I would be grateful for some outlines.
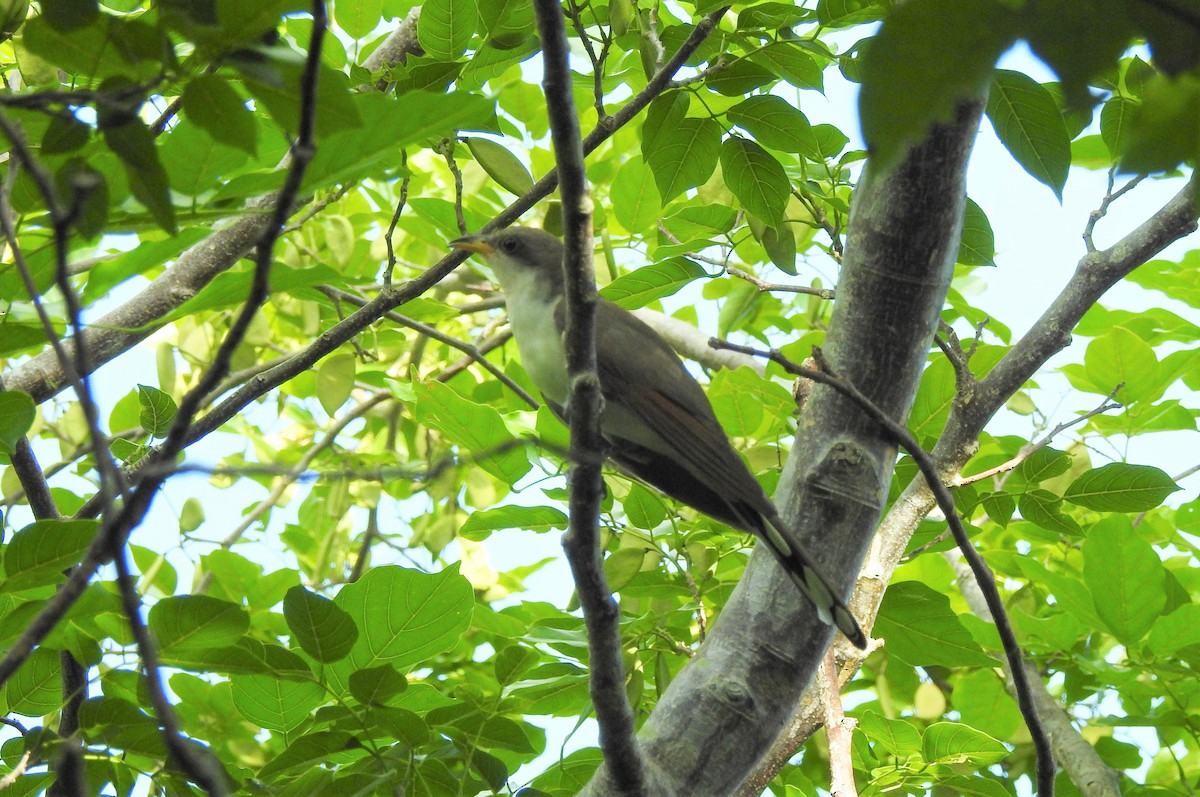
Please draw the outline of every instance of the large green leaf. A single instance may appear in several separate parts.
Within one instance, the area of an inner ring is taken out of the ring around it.
[[[1010,754],[1008,749],[999,741],[965,724],[952,722],[936,722],[925,730],[922,741],[925,760],[931,763],[948,765],[969,763],[981,766],[990,766],[1006,759]]]
[[[994,660],[982,651],[951,609],[948,598],[919,582],[903,581],[888,588],[872,634],[886,640],[888,652],[911,665],[920,666],[936,665],[955,666],[971,665],[994,666]]]
[[[79,563],[100,528],[96,520],[76,520],[54,519],[35,521],[14,534],[3,552],[4,568],[7,578],[2,584],[7,592],[61,582],[64,571]]]
[[[486,539],[493,531],[509,529],[524,529],[541,532],[557,529],[565,529],[569,518],[558,509],[542,506],[524,506],[510,505],[474,512],[468,517],[459,530],[459,535],[476,540]]]
[[[685,257],[675,257],[664,261],[639,268],[634,271],[619,277],[600,291],[603,297],[627,309],[637,309],[667,296],[671,296],[690,283],[707,275],[704,269],[697,263]]]
[[[352,618],[360,633],[349,655],[331,667],[329,673],[331,683],[346,688],[352,672],[385,664],[403,670],[418,666],[455,645],[470,623],[474,600],[471,584],[454,569],[428,574],[393,566],[385,566],[371,570],[358,581],[343,588],[333,601]]]
[[[1064,496],[1065,500],[1098,512],[1138,512],[1147,511],[1160,505],[1167,496],[1181,488],[1163,471],[1157,467],[1124,463],[1111,463],[1081,474],[1071,485]]]
[[[358,630],[350,616],[327,598],[308,591],[303,586],[295,586],[288,590],[284,602],[284,616],[293,635],[304,651],[319,662],[330,663],[346,657],[358,638]]]
[[[1161,560],[1151,545],[1137,535],[1128,518],[1110,517],[1091,528],[1083,545],[1085,581],[1094,599],[1096,611],[1118,640],[1127,645],[1135,644],[1144,636],[1161,614],[1166,604],[1165,573]]]
[[[30,429],[36,417],[36,409],[32,398],[26,394],[18,391],[8,391],[0,390],[0,453],[11,455],[19,442]]]
[[[746,210],[768,225],[772,226],[781,223],[791,192],[791,185],[782,165],[776,158],[756,143],[733,135],[722,143],[720,149],[720,160],[725,183]]]
[[[149,612],[149,624],[164,655],[177,649],[216,648],[236,643],[249,627],[249,617],[240,605],[202,595],[181,595],[164,599],[155,604]]]
[[[308,719],[310,712],[325,700],[325,692],[320,683],[280,679],[269,675],[252,675],[234,675],[231,679],[233,701],[239,714],[262,728],[287,732],[292,730]]]
[[[669,111],[655,115],[648,114],[643,130],[642,154],[654,177],[661,199],[665,203],[674,199],[682,192],[706,182],[713,173],[718,161],[721,131],[720,125],[713,119],[684,118],[681,114],[687,110],[685,101],[681,112],[679,102],[669,106]]]
[[[516,440],[508,430],[501,415],[494,408],[468,400],[452,388],[439,382],[414,383],[415,414],[422,422],[444,434],[449,440],[460,445],[477,458],[479,466],[507,484],[514,484],[529,471],[531,466],[524,446],[514,446]]]
[[[418,38],[423,51],[434,57],[448,60],[457,58],[463,54],[475,31],[478,15],[475,0],[429,0],[422,4],[418,27]]]
[[[1052,189],[1060,201],[1071,161],[1070,143],[1063,118],[1051,94],[1042,86],[1027,75],[1009,70],[996,70],[988,97],[987,114],[1000,140],[1022,167],[1032,176]]]

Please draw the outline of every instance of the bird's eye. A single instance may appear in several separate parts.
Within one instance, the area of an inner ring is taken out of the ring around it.
[[[512,254],[519,248],[519,242],[514,238],[504,238],[499,243],[500,250],[507,254]]]

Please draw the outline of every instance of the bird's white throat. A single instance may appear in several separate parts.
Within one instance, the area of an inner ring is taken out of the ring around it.
[[[554,316],[563,297],[550,290],[543,276],[537,270],[515,264],[500,262],[502,258],[494,258],[492,264],[505,292],[510,323],[523,364],[533,383],[549,401],[562,406],[566,403],[569,391],[562,337]]]

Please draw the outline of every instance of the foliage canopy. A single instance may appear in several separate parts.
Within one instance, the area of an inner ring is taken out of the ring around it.
[[[562,229],[544,174],[553,171],[532,4],[502,0],[339,0],[330,6],[311,109],[304,78],[322,4],[297,0],[0,0],[0,126],[9,148],[0,165],[0,485],[4,510],[0,615],[4,785],[22,795],[75,784],[79,793],[199,794],[207,771],[238,794],[574,795],[602,762],[596,748],[556,753],[592,711],[586,629],[567,587],[551,602],[535,586],[567,521],[561,472],[567,431],[526,396],[533,390],[502,329],[503,306],[485,278],[446,257],[446,240],[543,203],[525,221]],[[861,85],[861,126],[876,177],[984,89],[989,123],[1018,166],[1061,198],[1074,168],[1155,181],[1188,174],[1200,147],[1200,11],[1184,0],[819,0],[815,2],[667,3],[566,2],[574,55],[572,78],[595,200],[602,294],[629,309],[674,307],[673,320],[804,359],[827,335],[831,306],[818,274],[835,273],[855,228],[849,212],[867,155],[854,133],[804,110],[835,72]],[[1200,788],[1199,504],[1180,476],[1121,454],[1130,438],[1153,434],[1194,447],[1200,383],[1197,254],[1151,259],[1194,227],[1195,212],[1143,207],[1130,211],[1148,226],[1102,252],[1091,237],[1111,203],[1140,196],[1111,186],[1087,230],[1079,270],[1045,264],[1078,326],[1057,330],[1040,321],[1020,340],[972,303],[1012,228],[994,230],[983,208],[966,200],[954,279],[940,319],[957,333],[931,352],[906,425],[939,456],[975,544],[997,576],[1047,722],[1055,723],[1060,794],[1185,795]],[[884,645],[844,670],[854,746],[832,752],[816,740],[787,763],[820,722],[795,733],[779,761],[747,762],[745,776],[782,796],[828,788],[830,756],[849,760],[862,793],[1026,794],[1033,767],[1030,739],[1003,677],[999,641],[919,483],[910,458],[899,458],[879,542],[858,603]],[[747,564],[748,540],[614,472],[607,476],[604,571],[619,599],[626,694],[640,723],[711,632]],[[771,488],[798,429],[795,400],[779,367],[718,370],[700,342],[709,395],[723,426]],[[1162,304],[1140,311],[1095,302],[1088,264],[1130,251],[1121,272]],[[949,452],[939,450],[972,400],[1027,420],[1028,436],[982,432]],[[1077,335],[1064,360],[1032,359],[1023,377],[991,384],[1032,336]],[[1063,428],[1039,382],[1057,375],[1103,408]],[[1020,40],[1057,74],[1053,84],[995,64]],[[268,230],[281,189],[292,202],[284,228]],[[270,297],[247,304],[269,266]],[[78,373],[95,371],[81,399]],[[164,716],[163,680],[176,716]]]

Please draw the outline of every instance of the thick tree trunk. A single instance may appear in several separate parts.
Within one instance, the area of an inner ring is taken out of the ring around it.
[[[964,174],[983,105],[980,101],[963,104],[953,122],[938,126],[900,164],[882,176],[868,172],[857,191],[831,329],[824,349],[830,365],[901,423],[909,412],[951,278],[959,239],[965,195]],[[790,584],[769,555],[758,552],[697,657],[674,680],[639,734],[651,772],[652,795],[724,795],[734,792],[780,732],[817,668],[832,634]],[[857,574],[882,511],[895,458],[895,448],[848,398],[819,385],[809,401],[776,499],[783,516],[791,522],[811,554],[834,580],[848,585]],[[591,795],[615,794],[601,773],[583,793]]]

